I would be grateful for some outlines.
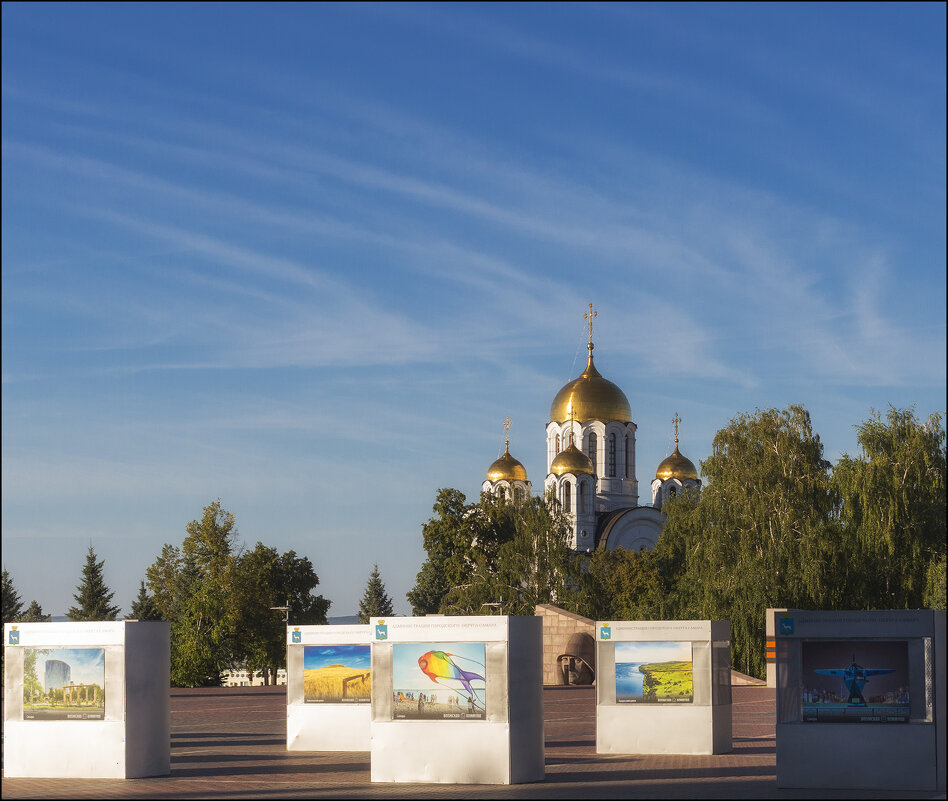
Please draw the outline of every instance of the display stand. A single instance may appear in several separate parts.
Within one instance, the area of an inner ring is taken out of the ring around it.
[[[372,659],[373,680],[371,760],[372,782],[408,782],[508,784],[541,781],[544,777],[542,662],[542,623],[540,618],[491,616],[371,619],[373,634]]]
[[[371,625],[318,625],[288,626],[287,631],[287,749],[291,751],[369,751],[371,735]]]
[[[777,687],[776,706],[777,786],[783,788],[814,788],[945,791],[945,611],[924,610],[814,612],[789,609],[777,615],[776,642]]]
[[[611,621],[596,623],[597,667],[597,710],[596,751],[603,754],[718,754],[731,752],[730,628],[728,621]]]
[[[170,628],[167,622],[122,622],[31,623],[5,624],[4,769],[4,777],[83,778],[135,778],[170,774]]]

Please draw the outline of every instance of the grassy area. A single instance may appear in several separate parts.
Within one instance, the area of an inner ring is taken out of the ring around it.
[[[642,664],[639,669],[644,676],[643,685],[643,695],[652,697],[656,700],[668,700],[691,699],[693,694],[692,662],[665,662],[659,663]]]

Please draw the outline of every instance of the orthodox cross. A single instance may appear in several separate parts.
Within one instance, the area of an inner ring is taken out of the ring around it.
[[[509,430],[511,423],[508,415],[505,419],[504,423],[506,438],[506,445],[509,450]]]
[[[672,421],[675,427],[675,439],[676,449],[677,449],[679,438],[678,431],[679,423],[682,421],[677,412],[676,412],[674,417]]]
[[[598,316],[598,312],[593,310],[593,303],[588,304],[589,311],[584,314],[584,319],[588,321],[588,328],[589,344],[592,345],[593,318]]]

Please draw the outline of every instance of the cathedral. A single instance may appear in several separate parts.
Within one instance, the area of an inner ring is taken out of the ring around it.
[[[547,474],[544,483],[544,493],[552,491],[573,520],[572,545],[575,550],[589,552],[596,548],[614,549],[620,547],[637,551],[655,546],[665,520],[661,510],[663,501],[685,488],[700,490],[701,483],[694,464],[678,451],[678,417],[675,413],[675,451],[659,464],[651,483],[652,505],[640,505],[635,453],[637,426],[632,420],[630,404],[621,389],[600,374],[594,363],[593,320],[598,314],[590,303],[586,315],[589,335],[587,364],[580,376],[562,387],[553,399],[546,429]],[[482,491],[501,494],[515,501],[529,497],[532,485],[522,464],[510,454],[508,417],[505,453],[488,468]]]

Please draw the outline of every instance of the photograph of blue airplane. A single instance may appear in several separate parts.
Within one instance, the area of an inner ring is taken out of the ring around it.
[[[802,646],[802,721],[811,722],[898,723],[910,720],[910,705],[907,643],[903,641],[850,641],[803,641]]]
[[[849,693],[847,704],[866,706],[866,701],[862,693],[863,688],[872,676],[894,673],[895,668],[865,668],[856,663],[854,654],[850,665],[844,669],[814,669],[815,673],[823,675],[839,677],[843,679],[843,683]]]

